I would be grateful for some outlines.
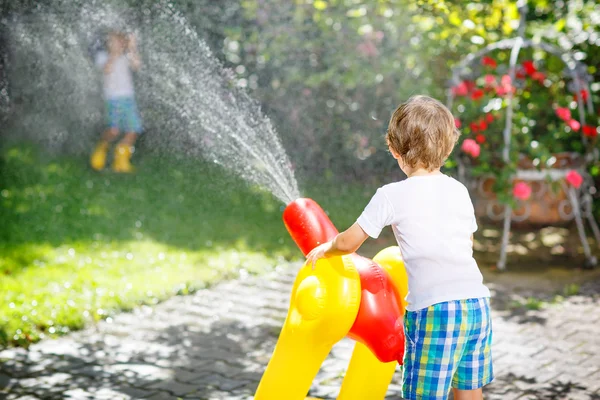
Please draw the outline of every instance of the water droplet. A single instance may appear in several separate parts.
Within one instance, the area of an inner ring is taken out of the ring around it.
[[[68,255],[72,257],[75,256],[75,250],[73,248],[69,248],[68,253]]]
[[[134,257],[132,253],[127,253],[126,255],[126,259],[128,260],[132,260]]]

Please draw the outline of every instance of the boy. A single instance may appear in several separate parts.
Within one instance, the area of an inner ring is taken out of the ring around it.
[[[403,397],[407,399],[446,399],[452,386],[455,400],[482,400],[482,387],[493,380],[491,348],[492,335],[489,302],[490,293],[472,255],[473,234],[477,228],[473,207],[467,189],[459,182],[441,173],[440,169],[455,145],[459,134],[455,127],[453,115],[442,103],[425,96],[416,96],[398,107],[391,118],[386,137],[389,150],[407,176],[406,180],[389,184],[379,188],[354,225],[338,235],[330,242],[318,246],[307,255],[308,262],[313,265],[318,258],[354,253],[368,237],[377,238],[384,226],[391,225],[403,257],[409,280],[408,305],[404,319],[406,342],[403,378]]]
[[[128,36],[120,32],[113,32],[109,34],[107,42],[108,52],[99,52],[96,57],[96,63],[103,71],[103,86],[106,105],[108,126],[91,157],[90,163],[93,169],[100,170],[104,168],[109,144],[118,136],[120,131],[125,132],[124,137],[116,147],[112,169],[116,172],[132,172],[133,168],[130,163],[132,148],[142,130],[141,122],[136,105],[131,70],[137,71],[140,66],[140,60],[137,52],[136,41],[133,35]]]

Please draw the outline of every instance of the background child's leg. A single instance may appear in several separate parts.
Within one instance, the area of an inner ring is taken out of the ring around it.
[[[104,132],[102,136],[102,140],[108,143],[114,141],[116,137],[117,137],[119,132],[117,127],[112,127],[110,128],[109,128]]]
[[[481,400],[483,399],[482,390],[481,388],[473,390],[461,390],[454,388],[453,387],[454,400]]]
[[[90,163],[93,169],[100,170],[104,168],[106,161],[106,156],[108,149],[109,143],[113,141],[118,135],[119,132],[117,127],[111,127],[104,132],[94,151],[91,156]]]
[[[121,99],[121,108],[120,123],[123,129],[126,133],[123,139],[120,141],[115,150],[115,157],[113,166],[113,170],[117,172],[132,172],[133,168],[130,162],[132,151],[138,136],[142,130],[141,122],[135,101],[133,98]]]

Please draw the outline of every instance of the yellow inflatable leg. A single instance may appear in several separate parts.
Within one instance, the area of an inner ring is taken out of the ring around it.
[[[271,359],[264,373],[255,395],[255,400],[304,400],[314,378],[333,345],[347,335],[356,318],[360,302],[360,277],[350,257],[345,256],[319,260],[314,271],[306,264],[299,272],[293,286],[289,311]]]
[[[355,345],[351,360],[346,374],[343,381],[338,400],[384,400],[388,387],[392,380],[397,362],[381,363],[375,356],[364,344],[357,342]]]
[[[384,400],[388,387],[392,380],[397,362],[384,363],[380,362],[366,346],[357,342],[346,374],[343,381],[338,400]],[[398,246],[391,246],[378,253],[373,259],[377,263],[389,273],[396,286],[403,311],[406,305],[405,297],[408,291],[408,281],[402,258]]]

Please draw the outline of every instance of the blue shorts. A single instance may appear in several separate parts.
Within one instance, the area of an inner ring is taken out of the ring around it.
[[[409,400],[430,400],[447,399],[451,387],[463,390],[479,389],[493,380],[492,356],[491,352],[492,336],[492,325],[488,298],[476,298],[439,303],[421,310],[406,312],[404,320],[406,343],[403,376],[403,397]]]
[[[135,100],[133,97],[119,97],[106,100],[107,122],[109,128],[115,128],[122,132],[133,132],[139,134],[142,132],[142,126],[140,117],[137,108]]]

